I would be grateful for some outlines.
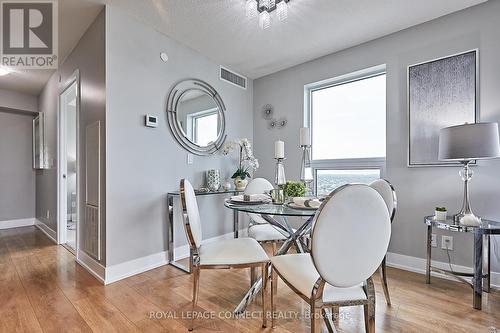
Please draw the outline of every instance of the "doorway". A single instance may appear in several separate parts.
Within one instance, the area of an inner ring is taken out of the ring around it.
[[[63,245],[75,254],[78,248],[79,205],[79,147],[78,143],[79,133],[79,117],[80,111],[79,88],[78,71],[73,76],[63,88],[59,96],[59,142],[58,157],[59,165],[58,218],[58,242]]]

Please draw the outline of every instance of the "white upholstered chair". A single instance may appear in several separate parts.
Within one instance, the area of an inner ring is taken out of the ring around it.
[[[391,233],[390,220],[385,202],[375,190],[367,185],[352,184],[343,186],[335,190],[324,200],[313,221],[311,241],[311,253],[282,255],[271,258],[272,270],[272,285],[271,302],[273,327],[275,319],[275,305],[276,283],[278,274],[285,283],[311,305],[311,332],[321,332],[321,318],[332,308],[345,306],[364,305],[366,331],[372,333],[375,329],[375,293],[371,276],[378,268],[387,250]],[[334,325],[331,319],[326,317],[329,330],[334,331]]]
[[[265,251],[257,241],[251,238],[238,238],[218,241],[212,243],[202,244],[202,234],[201,221],[194,190],[192,186],[188,180],[182,179],[180,183],[180,193],[185,232],[189,243],[192,261],[193,285],[192,311],[194,313],[198,297],[200,269],[217,269],[248,268],[261,267],[262,275],[265,276],[269,263],[269,259]],[[267,297],[267,279],[264,278],[262,292],[263,327],[266,327],[267,315],[266,309]],[[190,324],[189,331],[193,330],[194,318],[193,317]]]
[[[248,213],[251,220],[248,229],[248,236],[255,239],[261,243],[271,242],[273,246],[273,253],[276,253],[276,242],[287,240],[287,235],[282,233],[286,231],[281,232],[266,221],[263,217],[258,214],[252,213]],[[255,178],[246,186],[244,193],[247,194],[262,194],[268,192],[274,188],[272,184],[267,180],[263,178]]]
[[[396,212],[397,204],[397,200],[396,193],[392,184],[388,181],[384,179],[380,179],[372,182],[369,186],[373,188],[381,195],[385,202],[390,216],[391,224],[392,224]],[[391,306],[391,302],[388,287],[387,281],[386,264],[386,257],[385,255],[379,270],[381,277],[382,285],[387,305]]]

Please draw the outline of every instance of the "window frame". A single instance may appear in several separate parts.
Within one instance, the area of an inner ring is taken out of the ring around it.
[[[304,116],[303,123],[305,127],[309,127],[311,132],[311,137],[312,149],[314,149],[313,135],[314,129],[312,125],[313,121],[313,107],[312,92],[350,83],[383,75],[387,75],[386,65],[384,64],[346,74],[325,80],[308,84],[304,86]],[[379,170],[381,179],[386,176],[386,157],[374,157],[372,158],[327,159],[316,160],[311,159],[311,165],[313,176],[313,189],[315,194],[317,194],[317,170],[357,170],[370,169]],[[387,118],[387,101],[386,103],[386,120]],[[386,140],[386,148],[387,146],[387,138]],[[311,157],[313,155],[311,150]]]

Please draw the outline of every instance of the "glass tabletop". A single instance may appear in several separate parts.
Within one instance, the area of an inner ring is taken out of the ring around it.
[[[223,190],[215,191],[205,191],[195,190],[195,195],[198,196],[211,195],[230,194],[238,194],[243,192],[241,191],[231,190],[227,191]],[[172,191],[167,193],[168,195],[175,196],[179,196],[180,194],[181,193],[177,190],[178,191]]]
[[[479,232],[485,234],[500,234],[500,222],[490,220],[486,219],[481,219],[481,225],[477,227],[465,226],[455,222],[451,216],[448,216],[446,220],[436,220],[434,216],[426,216],[424,220],[427,225],[435,227],[439,229],[462,232]]]
[[[224,204],[227,208],[239,211],[250,213],[254,213],[264,215],[292,216],[306,217],[310,217],[314,216],[317,210],[311,209],[302,209],[292,208],[285,204],[281,205],[274,204],[270,203],[255,205],[251,205],[237,204],[232,203],[226,199]]]

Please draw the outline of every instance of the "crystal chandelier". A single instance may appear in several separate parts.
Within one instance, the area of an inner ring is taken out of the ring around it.
[[[251,19],[258,17],[259,26],[263,29],[268,29],[271,25],[271,13],[276,11],[276,16],[279,21],[285,21],[288,16],[288,2],[291,0],[246,0],[246,16]]]

